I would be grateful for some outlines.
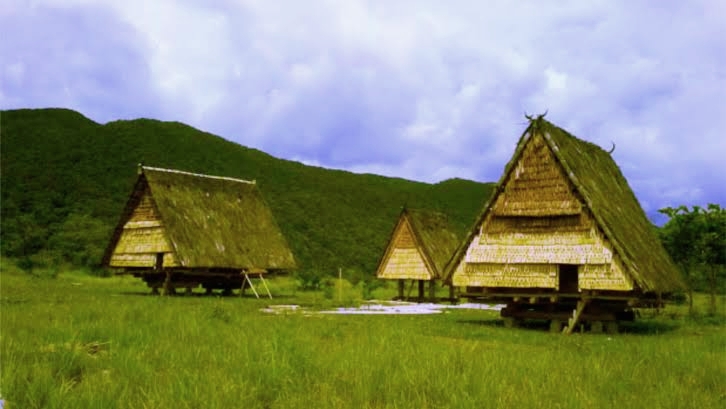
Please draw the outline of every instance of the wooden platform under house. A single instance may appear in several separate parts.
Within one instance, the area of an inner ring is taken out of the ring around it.
[[[116,270],[117,274],[131,274],[144,280],[155,294],[161,289],[167,294],[174,293],[177,288],[184,288],[188,294],[201,285],[209,294],[216,289],[229,293],[238,288],[242,294],[249,287],[257,297],[263,291],[271,297],[263,276],[270,272],[294,269],[296,265],[293,255],[269,208],[266,204],[255,182],[232,178],[205,175],[139,165],[138,177],[104,255],[103,264]],[[257,279],[259,290],[253,284],[253,278]]]
[[[436,300],[436,287],[443,277],[444,268],[458,246],[459,238],[450,228],[445,215],[434,211],[404,208],[400,214],[383,255],[379,263],[376,274],[379,279],[394,280],[398,281],[398,294],[396,299],[401,300],[431,301]],[[428,285],[428,295],[425,295],[426,282]],[[412,294],[417,285],[417,295]],[[449,299],[454,297],[450,290]]]
[[[446,281],[460,289],[461,296],[474,300],[507,303],[501,313],[506,325],[515,325],[523,319],[542,319],[550,321],[552,331],[572,332],[575,328],[617,332],[618,322],[635,319],[635,308],[661,308],[670,294],[686,289],[680,273],[660,243],[655,231],[611,154],[598,146],[575,137],[539,116],[531,119],[495,190],[475,224],[447,267]]]

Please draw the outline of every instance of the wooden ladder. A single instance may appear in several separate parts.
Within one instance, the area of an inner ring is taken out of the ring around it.
[[[245,284],[244,280],[248,283],[253,292],[255,296],[259,299],[260,297],[251,280],[248,273],[244,272],[243,271],[244,279],[242,286],[240,290],[240,296],[242,296],[244,292]],[[262,283],[270,299],[273,298],[270,291],[262,274],[257,274],[258,277]]]
[[[585,306],[587,305],[589,300],[580,300],[577,302],[577,306],[575,310],[573,310],[573,315],[568,321],[568,325],[563,329],[562,334],[571,334],[574,329],[578,323],[581,315],[584,310]]]

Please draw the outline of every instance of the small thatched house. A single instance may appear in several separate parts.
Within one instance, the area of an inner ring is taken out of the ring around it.
[[[209,291],[218,287],[230,292],[233,288],[244,288],[245,282],[252,286],[249,276],[255,275],[261,278],[263,273],[270,271],[294,269],[296,264],[288,245],[254,181],[197,174],[173,170],[139,166],[139,175],[104,256],[103,264],[143,278],[154,291],[163,285],[166,291],[173,291],[173,287],[186,287],[188,291],[201,284]]]
[[[377,274],[378,279],[398,280],[398,299],[410,298],[410,293],[414,283],[418,281],[418,299],[424,299],[424,282],[429,281],[429,298],[434,299],[436,281],[443,279],[445,267],[459,244],[459,240],[449,227],[446,216],[440,213],[424,210],[405,209],[404,207],[391,234],[387,247],[378,265]],[[406,280],[411,280],[408,294],[404,295],[405,284]]]
[[[447,281],[462,290],[463,296],[508,302],[502,313],[503,317],[552,319],[553,330],[559,330],[562,320],[570,318],[566,331],[571,331],[580,319],[593,323],[593,329],[601,330],[603,320],[615,329],[618,320],[633,318],[632,307],[661,307],[665,295],[685,288],[679,272],[660,243],[655,230],[609,152],[573,136],[540,117],[531,120],[502,176],[498,185],[471,232],[456,253],[447,269]]]

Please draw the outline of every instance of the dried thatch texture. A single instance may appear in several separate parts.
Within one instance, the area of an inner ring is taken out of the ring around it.
[[[104,264],[114,267],[153,267],[158,253],[164,253],[164,267],[236,269],[290,269],[295,267],[294,258],[281,232],[255,183],[237,179],[201,175],[172,170],[147,167],[142,167],[136,184],[104,257]]]
[[[538,264],[534,263],[526,264],[467,263],[464,268],[467,276],[467,285],[474,287],[505,287],[528,288],[539,287],[548,288],[555,288],[557,285],[557,266],[552,264]]]
[[[636,290],[647,292],[669,292],[684,288],[680,274],[663,248],[654,230],[625,179],[610,154],[594,144],[580,140],[538,116],[532,121],[518,143],[516,151],[506,167],[495,194],[491,197],[469,235],[456,252],[447,269],[447,280],[455,285],[502,286],[517,286],[522,281],[513,276],[509,282],[489,272],[495,265],[528,264],[579,264],[579,289]],[[556,283],[542,280],[535,287],[556,288]],[[469,263],[479,264],[475,272],[467,268]],[[482,263],[491,267],[482,268]]]
[[[459,241],[456,235],[450,229],[445,215],[432,211],[413,209],[404,209],[401,213],[379,265],[377,272],[378,278],[391,279],[405,279],[428,280],[442,278],[445,266],[456,249]]]

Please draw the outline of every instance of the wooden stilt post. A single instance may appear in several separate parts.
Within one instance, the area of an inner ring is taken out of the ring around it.
[[[436,291],[435,282],[432,278],[429,282],[429,299],[430,301],[434,301],[435,299],[435,295]]]
[[[163,286],[163,295],[171,295],[171,272],[167,270],[165,280]]]
[[[411,293],[413,289],[415,282],[415,280],[411,280],[411,282],[409,286],[409,288],[406,295],[406,300],[410,300],[411,298]]]
[[[343,288],[342,281],[342,268],[339,267],[338,276],[338,302],[341,303],[342,303],[342,286]]]
[[[455,292],[453,284],[451,285],[449,285],[449,295],[450,301],[453,305],[456,301],[455,300]]]
[[[404,298],[404,292],[405,282],[403,279],[399,279],[398,282],[398,298],[399,300],[403,300]]]
[[[425,285],[424,280],[418,280],[418,299],[419,301],[423,301],[424,297],[424,289]]]

